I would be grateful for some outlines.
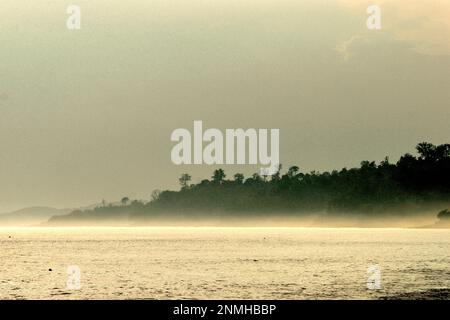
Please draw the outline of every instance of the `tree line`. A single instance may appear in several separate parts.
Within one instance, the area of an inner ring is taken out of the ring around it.
[[[417,156],[406,153],[395,163],[390,163],[387,157],[377,165],[374,161],[362,161],[359,168],[335,170],[321,173],[314,171],[307,173],[302,172],[298,166],[291,166],[283,173],[282,166],[272,176],[262,176],[256,173],[246,179],[242,173],[236,173],[229,180],[223,169],[215,170],[210,179],[206,179],[197,184],[190,184],[191,178],[190,174],[183,174],[179,180],[181,188],[179,192],[167,191],[159,193],[156,201],[152,201],[148,206],[157,209],[210,210],[241,211],[317,211],[340,212],[381,210],[388,207],[394,207],[409,202],[450,201],[450,144],[434,145],[423,141],[416,146]]]
[[[119,205],[102,206],[90,211],[77,213],[84,216],[121,215],[126,214],[135,218],[140,218],[178,214],[204,214],[208,215],[223,214],[231,215],[252,214],[287,213],[300,214],[304,212],[351,213],[365,214],[392,210],[410,204],[419,205],[436,202],[450,203],[450,144],[434,145],[423,141],[416,146],[417,155],[406,153],[395,163],[390,163],[388,156],[378,164],[373,161],[362,161],[359,167],[355,168],[320,172],[302,172],[298,166],[292,166],[284,170],[280,164],[278,171],[270,176],[263,176],[257,173],[247,177],[240,173],[236,173],[229,177],[222,168],[214,171],[210,179],[205,179],[196,184],[191,183],[191,176],[185,172],[179,179],[180,191],[154,191],[149,202],[133,200],[124,197]]]

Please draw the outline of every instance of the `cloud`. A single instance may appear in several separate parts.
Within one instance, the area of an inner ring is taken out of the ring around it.
[[[335,0],[340,4],[350,11],[354,15],[360,15],[367,17],[366,10],[369,5],[375,4],[380,6],[382,17],[382,31],[389,33],[395,40],[408,42],[415,51],[422,54],[431,55],[450,55],[450,0],[429,0],[425,1],[419,0]]]
[[[368,42],[368,38],[364,36],[360,35],[354,35],[349,38],[349,39],[342,42],[337,45],[336,44],[335,50],[342,56],[345,61],[348,61],[354,53],[352,49],[354,45],[358,42],[363,42],[367,43]]]

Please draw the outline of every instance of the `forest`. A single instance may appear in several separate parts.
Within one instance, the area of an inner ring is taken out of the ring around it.
[[[154,191],[149,201],[131,200],[126,197],[117,205],[105,204],[90,210],[73,212],[67,216],[53,217],[51,221],[67,221],[79,219],[126,219],[137,220],[175,216],[246,216],[279,214],[298,215],[305,213],[320,212],[332,215],[346,214],[355,215],[388,214],[394,212],[401,214],[407,214],[415,210],[421,210],[429,204],[439,204],[448,205],[450,201],[450,144],[435,145],[427,142],[417,144],[415,155],[406,152],[396,163],[390,163],[388,156],[378,164],[373,161],[362,161],[358,168],[336,170],[329,172],[302,172],[298,166],[290,166],[286,170],[280,165],[278,172],[270,176],[262,176],[256,173],[249,177],[237,172],[229,177],[222,168],[215,170],[210,179],[205,179],[197,184],[191,184],[191,176],[186,173],[179,178],[180,191]]]

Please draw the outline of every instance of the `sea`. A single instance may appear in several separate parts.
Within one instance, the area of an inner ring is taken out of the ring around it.
[[[0,299],[288,299],[359,299],[422,298],[447,299],[450,286],[450,229],[324,228],[278,228],[194,227],[0,227]]]

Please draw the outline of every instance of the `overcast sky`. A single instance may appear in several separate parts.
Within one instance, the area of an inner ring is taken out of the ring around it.
[[[70,207],[117,200],[123,197],[149,199],[153,189],[178,188],[178,176],[185,171],[192,174],[194,182],[209,177],[215,166],[175,166],[170,159],[171,147],[170,135],[175,128],[192,128],[194,120],[202,120],[205,128],[280,128],[280,157],[284,167],[295,164],[303,171],[317,170],[321,171],[357,166],[361,160],[381,160],[388,154],[394,162],[403,153],[412,152],[417,142],[449,143],[450,137],[450,0],[341,1],[247,0],[104,0],[86,1],[2,0],[0,4],[0,201],[0,212],[36,205]],[[369,4],[379,4],[382,11],[382,30],[368,30],[366,9]],[[68,4],[79,4],[82,12],[81,30],[69,31],[66,26]],[[236,172],[249,174],[258,170],[258,166],[223,166],[230,176]]]

